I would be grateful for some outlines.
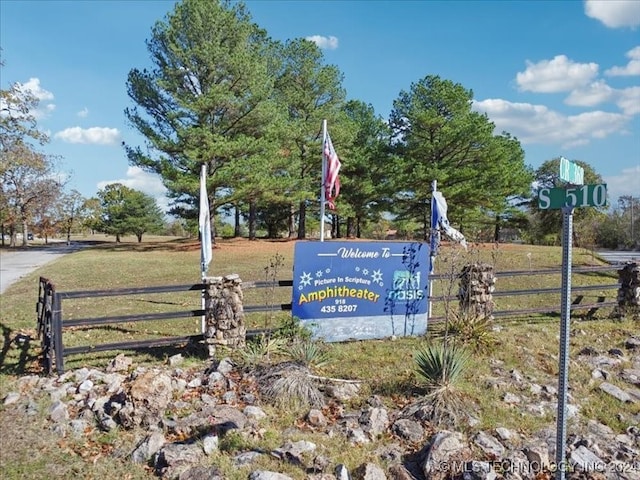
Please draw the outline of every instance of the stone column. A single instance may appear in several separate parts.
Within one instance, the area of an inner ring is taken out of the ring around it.
[[[492,293],[495,289],[495,277],[492,265],[480,263],[466,265],[463,269],[460,275],[459,299],[462,312],[471,316],[475,316],[483,318],[493,318],[494,303],[492,299]]]
[[[230,347],[244,347],[246,339],[246,328],[244,319],[242,282],[237,273],[223,277],[207,277],[202,281],[206,285],[204,298],[205,302],[205,326],[204,339],[209,348],[209,353],[212,357],[218,344]]]
[[[640,266],[634,262],[627,262],[623,268],[617,271],[619,277],[618,281],[620,285],[618,290],[617,301],[620,313],[622,313],[628,309],[631,309],[637,312],[640,305]]]

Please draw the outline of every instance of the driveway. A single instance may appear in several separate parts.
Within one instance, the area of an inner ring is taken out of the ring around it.
[[[0,293],[4,293],[8,287],[24,276],[34,271],[38,268],[66,254],[79,250],[83,245],[74,243],[68,246],[66,243],[61,243],[45,246],[47,247],[31,246],[25,249],[5,250],[0,250]]]

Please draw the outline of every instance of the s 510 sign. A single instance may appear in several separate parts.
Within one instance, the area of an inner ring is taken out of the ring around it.
[[[573,206],[574,208],[585,207],[602,207],[606,206],[607,200],[607,191],[606,184],[598,184],[594,185],[586,185],[564,188],[543,188],[539,190],[538,201],[538,205],[540,209],[560,209],[566,206]]]

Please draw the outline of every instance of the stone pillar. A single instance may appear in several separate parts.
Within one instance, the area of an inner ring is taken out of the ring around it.
[[[637,310],[640,306],[640,266],[634,262],[627,262],[623,268],[617,271],[619,279],[618,280],[620,286],[618,290],[617,301],[619,309],[622,312],[628,309],[633,309]]]
[[[493,318],[494,303],[492,299],[492,293],[495,289],[495,284],[496,280],[492,265],[480,263],[466,265],[463,269],[460,275],[459,299],[461,311],[469,315],[484,318]]]
[[[246,328],[244,319],[242,281],[238,275],[234,274],[223,277],[208,277],[202,280],[206,287],[204,296],[205,304],[205,326],[204,339],[209,348],[209,353],[212,357],[218,344],[233,348],[245,346],[246,336]]]

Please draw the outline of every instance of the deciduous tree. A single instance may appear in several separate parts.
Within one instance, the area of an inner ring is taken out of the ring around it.
[[[4,240],[5,226],[9,230],[11,247],[16,245],[18,228],[22,233],[22,245],[26,247],[28,240],[28,222],[34,217],[36,206],[47,204],[47,198],[54,197],[61,184],[52,181],[54,173],[54,159],[38,151],[32,143],[41,144],[48,142],[48,136],[39,130],[33,112],[38,104],[38,99],[19,83],[14,83],[6,90],[0,90],[0,212],[2,223],[2,235]]]
[[[164,225],[163,215],[154,198],[118,183],[108,185],[98,192],[102,208],[100,230],[116,237],[116,242],[120,242],[122,236],[130,233],[136,235],[138,242],[142,242],[143,233],[160,231]]]

